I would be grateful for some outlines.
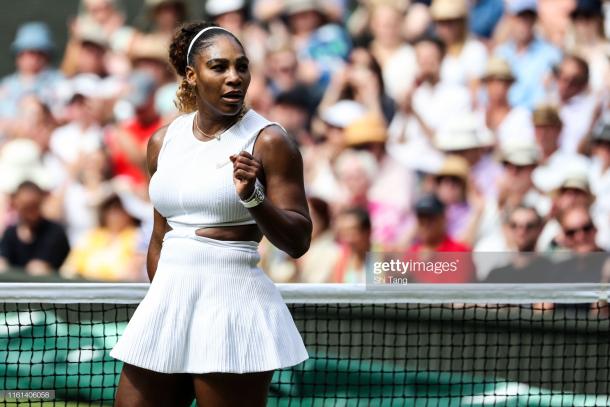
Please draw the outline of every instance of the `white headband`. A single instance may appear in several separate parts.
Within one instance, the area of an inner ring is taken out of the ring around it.
[[[190,53],[194,44],[199,37],[204,33],[209,30],[214,29],[222,30],[234,36],[235,35],[228,30],[222,27],[218,26],[210,26],[212,27],[208,27],[204,28],[197,33],[195,37],[191,40],[190,45],[189,45],[186,57],[187,61],[187,65],[190,65],[189,60]]]

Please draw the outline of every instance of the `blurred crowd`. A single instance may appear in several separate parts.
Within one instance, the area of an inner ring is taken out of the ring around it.
[[[175,28],[184,22],[205,17],[230,30],[241,39],[251,62],[252,77],[247,104],[269,119],[279,122],[300,147],[303,158],[305,185],[314,227],[311,249],[296,261],[264,241],[260,245],[261,265],[275,282],[363,282],[366,254],[374,250],[409,255],[434,252],[557,252],[592,253],[610,251],[610,1],[585,0],[206,0],[204,16],[192,15],[183,0],[144,0],[145,28],[128,25],[120,0],[83,0],[77,17],[68,25],[69,42],[59,50],[45,22],[24,22],[17,30],[10,50],[16,70],[0,81],[0,269],[20,268],[32,276],[49,274],[100,281],[146,281],[145,260],[152,219],[145,159],[148,137],[179,114],[173,102],[179,80],[168,63],[168,47]],[[469,279],[497,278],[491,267],[478,267]],[[599,274],[587,277],[596,282],[605,277]],[[60,66],[50,64],[58,56]]]

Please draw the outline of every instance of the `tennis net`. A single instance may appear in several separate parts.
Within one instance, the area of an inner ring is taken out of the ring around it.
[[[411,285],[400,291],[370,292],[361,285],[342,285],[278,284],[307,346],[311,359],[293,368],[276,371],[270,389],[269,406],[610,406],[610,328],[607,305],[607,286],[596,284],[554,285]],[[0,284],[0,390],[55,390],[55,400],[44,405],[112,405],[122,365],[108,355],[147,289],[147,284],[15,284]]]

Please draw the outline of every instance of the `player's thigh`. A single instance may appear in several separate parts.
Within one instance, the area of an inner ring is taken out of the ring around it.
[[[261,372],[241,374],[227,373],[213,373],[193,375],[193,380],[197,402],[198,407],[262,407],[266,406],[269,387],[274,371],[269,371],[265,372]]]
[[[195,394],[194,392],[192,376],[189,374],[168,374],[156,372],[145,369],[125,363],[122,370],[115,399],[115,407],[189,407],[194,399]]]

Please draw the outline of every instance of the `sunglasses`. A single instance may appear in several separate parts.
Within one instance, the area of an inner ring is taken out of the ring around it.
[[[515,230],[519,228],[525,229],[526,231],[530,231],[534,230],[538,227],[538,223],[534,222],[522,223],[512,222],[512,221],[509,223],[509,227],[513,230]]]
[[[575,236],[578,232],[583,231],[581,232],[587,233],[591,232],[595,228],[594,224],[590,222],[578,228],[576,228],[564,229],[564,233],[567,237],[571,238]]]

